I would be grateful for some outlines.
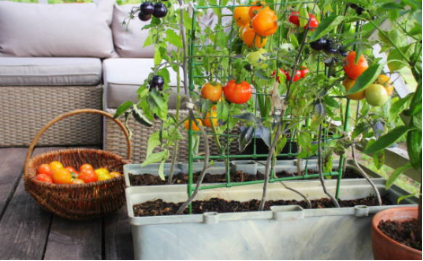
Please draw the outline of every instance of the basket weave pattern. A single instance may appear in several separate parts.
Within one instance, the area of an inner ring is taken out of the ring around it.
[[[108,213],[113,212],[122,207],[125,202],[125,196],[124,192],[125,186],[123,176],[118,177],[102,181],[84,184],[54,184],[37,181],[35,178],[38,167],[42,164],[48,164],[53,161],[59,161],[65,166],[70,166],[78,169],[82,164],[89,163],[95,168],[106,168],[110,171],[115,171],[123,173],[123,165],[131,162],[110,152],[92,149],[68,149],[44,153],[31,158],[33,150],[38,140],[47,129],[56,122],[73,115],[84,113],[93,113],[100,114],[107,117],[112,118],[110,114],[96,110],[78,110],[60,116],[50,122],[37,134],[28,151],[25,162],[24,177],[25,190],[30,193],[43,208],[61,217],[73,220],[82,220],[96,218]],[[124,137],[127,143],[127,150],[126,152],[129,158],[131,153],[131,146],[126,129],[120,121],[114,120],[124,133]]]
[[[58,87],[48,86],[0,86],[0,129],[0,147],[21,146],[29,146],[33,138],[37,134],[37,130],[41,128],[51,119],[71,110],[86,108],[102,109],[102,89],[98,86],[62,86]],[[40,140],[38,144],[42,146],[69,145],[100,145],[102,142],[102,119],[100,115],[87,114],[71,118],[58,123],[50,129]]]

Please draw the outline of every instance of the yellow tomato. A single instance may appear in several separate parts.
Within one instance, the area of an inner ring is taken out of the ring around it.
[[[363,91],[361,91],[359,92],[347,95],[345,96],[348,98],[352,100],[361,100],[365,98],[365,92]],[[343,86],[344,86],[347,92],[353,87],[356,81],[350,78],[346,77],[343,82]]]
[[[52,172],[54,172],[56,170],[63,168],[63,164],[58,161],[54,161],[49,164],[49,165]]]
[[[112,178],[118,177],[122,175],[121,173],[114,171],[109,174]]]
[[[212,110],[211,115],[211,117],[209,112],[207,112],[206,117],[203,122],[207,127],[212,128],[212,123],[214,127],[215,126],[218,126],[217,112],[214,110]]]
[[[96,169],[95,172],[97,175],[97,176],[105,174],[109,174],[109,171],[105,168],[98,168],[100,169]]]
[[[98,181],[102,181],[107,180],[112,178],[112,176],[108,174],[104,173],[100,173],[102,174],[97,175]]]

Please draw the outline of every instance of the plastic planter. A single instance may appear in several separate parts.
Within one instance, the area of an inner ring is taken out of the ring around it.
[[[259,163],[249,160],[240,160],[236,161],[230,161],[230,167],[231,171],[241,171],[248,174],[264,173],[265,171],[264,161],[258,161]],[[130,187],[129,173],[136,175],[149,174],[158,175],[158,170],[159,164],[152,164],[145,167],[141,167],[140,164],[128,164],[124,166],[124,173],[126,186]],[[288,173],[297,173],[297,160],[278,160],[275,166],[275,172],[277,173],[285,170]],[[221,174],[225,173],[225,167],[223,162],[215,162],[214,166],[210,167],[207,171],[207,173],[214,174]],[[188,173],[188,164],[180,163],[176,163],[174,174]],[[307,163],[308,169],[311,171],[317,171],[317,159],[309,159]],[[203,167],[203,163],[195,162],[197,163],[193,163],[194,172],[200,172]],[[165,175],[168,175],[171,167],[171,163],[165,163],[164,170]],[[365,169],[368,175],[374,178],[380,178],[377,174],[368,169]],[[348,161],[346,166],[349,168],[356,169],[352,162]],[[306,165],[306,160],[301,160],[301,170],[304,170]],[[336,170],[339,165],[338,161],[334,160],[333,166]],[[285,182],[291,182],[290,180]]]
[[[338,209],[303,209],[298,206],[274,206],[270,211],[231,213],[206,213],[202,214],[144,217],[134,217],[133,205],[151,200],[160,199],[170,202],[181,202],[187,199],[186,186],[169,185],[160,187],[154,186],[130,187],[126,189],[128,213],[131,225],[136,259],[297,259],[373,259],[370,231],[372,215],[380,211],[395,206],[378,206],[374,207],[360,206]],[[261,198],[262,184],[200,191],[197,200],[205,200],[215,197],[231,200],[244,201]],[[373,194],[371,187],[363,180],[359,179],[342,181],[341,199],[353,199],[365,197]],[[310,199],[317,199],[325,197],[319,182],[290,181],[289,186],[300,191]],[[269,185],[268,199],[291,199],[302,200],[299,195],[286,189],[278,182]],[[384,181],[375,180],[378,188],[382,193],[387,193],[393,203],[398,197],[407,193],[395,186],[386,192]],[[328,190],[334,194],[336,182],[327,182]],[[401,203],[405,204],[416,204],[417,198],[408,198]]]

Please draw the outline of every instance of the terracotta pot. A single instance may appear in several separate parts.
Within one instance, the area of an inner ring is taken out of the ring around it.
[[[385,210],[378,213],[373,217],[372,222],[371,232],[372,242],[372,246],[375,260],[422,260],[422,252],[420,251],[402,244],[395,241],[384,234],[378,229],[378,225],[380,221],[384,220],[399,221],[407,221],[418,217],[418,207],[398,207]]]

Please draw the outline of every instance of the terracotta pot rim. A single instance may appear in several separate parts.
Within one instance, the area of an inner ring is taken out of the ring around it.
[[[372,226],[375,232],[379,234],[384,238],[390,242],[398,246],[399,247],[403,248],[407,251],[414,252],[412,253],[422,255],[422,251],[416,249],[408,246],[397,241],[384,234],[378,227],[379,223],[375,225],[376,221],[376,217],[377,218],[382,215],[386,212],[401,211],[418,211],[418,206],[413,206],[415,207],[397,207],[384,210],[379,212],[373,217],[372,222]]]

